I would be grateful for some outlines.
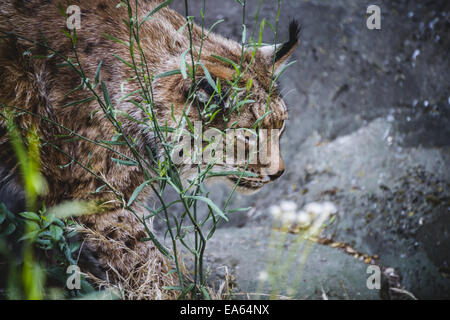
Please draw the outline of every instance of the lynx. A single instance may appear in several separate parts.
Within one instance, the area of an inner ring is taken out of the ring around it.
[[[61,135],[67,134],[66,128],[96,142],[98,139],[111,140],[115,133],[114,128],[97,110],[98,102],[90,100],[86,90],[73,91],[80,83],[80,77],[72,71],[58,67],[64,61],[58,56],[36,60],[32,56],[52,56],[48,48],[52,48],[64,56],[75,59],[71,41],[61,30],[67,30],[66,17],[62,16],[60,8],[68,5],[66,1],[22,0],[9,1],[0,0],[0,31],[4,37],[0,43],[0,103],[8,110],[10,105],[29,111],[20,113],[14,118],[24,137],[28,129],[34,128],[43,142],[40,152],[41,170],[50,190],[42,198],[48,207],[69,200],[93,200],[107,204],[104,212],[77,217],[86,228],[79,263],[84,271],[113,282],[119,282],[144,266],[156,275],[150,282],[154,288],[161,287],[162,276],[168,271],[168,264],[152,243],[139,241],[147,236],[144,226],[110,193],[97,191],[103,184],[78,164],[89,163],[92,171],[106,180],[127,199],[144,180],[139,167],[121,166],[111,160],[113,153],[85,140],[62,141]],[[241,128],[252,128],[258,119],[263,119],[259,126],[266,129],[278,129],[282,133],[288,116],[286,107],[273,80],[297,45],[299,28],[296,22],[291,23],[288,41],[277,46],[261,46],[254,55],[252,50],[243,50],[241,44],[213,33],[203,33],[200,26],[193,24],[191,35],[181,31],[187,19],[168,7],[163,7],[142,24],[140,36],[150,72],[156,75],[180,69],[180,56],[187,51],[186,60],[188,67],[192,58],[198,59],[199,46],[202,42],[200,61],[213,79],[219,79],[224,85],[235,76],[235,69],[223,57],[247,69],[240,82],[243,87],[251,81],[251,103],[245,104],[241,110],[230,115],[229,123]],[[73,0],[69,3],[81,9],[81,27],[77,32],[77,48],[78,58],[88,78],[94,79],[101,60],[101,81],[107,86],[111,100],[115,107],[138,119],[147,119],[147,115],[132,103],[122,99],[124,92],[132,92],[138,89],[138,83],[123,80],[133,78],[132,70],[111,54],[130,60],[128,49],[111,38],[128,40],[129,30],[122,20],[129,16],[126,8],[117,6],[118,2],[110,0]],[[161,123],[171,123],[182,116],[192,81],[178,72],[168,76],[154,79],[152,87],[155,110]],[[0,193],[18,194],[22,190],[15,157],[8,139],[5,119],[0,117],[0,167],[4,168]],[[239,190],[244,191],[256,191],[281,176],[285,169],[279,153],[272,152],[279,169],[267,175],[262,165],[252,164],[246,169],[255,175],[239,179]],[[125,134],[137,138],[140,151],[151,150],[157,155],[162,148],[150,132],[125,116],[121,120]],[[210,82],[204,80],[205,70],[197,68],[196,103],[205,103],[214,92]],[[148,13],[160,5],[162,1],[138,1],[139,12]],[[208,125],[223,129],[227,126],[222,117],[218,117]],[[200,117],[198,109],[190,108],[188,116],[193,122]],[[133,156],[125,146],[117,145],[116,149],[128,156]],[[219,104],[225,109],[230,102],[226,96]],[[142,199],[148,197],[152,191],[145,191],[138,196]],[[70,106],[70,102],[84,99],[84,103]],[[236,176],[225,177],[235,184]],[[68,154],[77,161],[69,164]],[[195,50],[189,51],[191,40]],[[42,116],[52,121],[43,121]],[[143,208],[135,207],[138,213]]]

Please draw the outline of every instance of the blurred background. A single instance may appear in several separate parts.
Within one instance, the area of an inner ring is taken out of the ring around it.
[[[225,276],[227,267],[236,286],[235,292],[256,292],[261,271],[266,267],[268,243],[273,223],[268,207],[287,200],[295,202],[299,208],[310,202],[332,201],[338,209],[335,220],[322,232],[325,243],[314,245],[305,266],[296,298],[313,299],[326,297],[344,299],[410,298],[410,294],[400,294],[404,289],[418,298],[450,298],[450,67],[450,5],[449,1],[354,1],[284,0],[281,4],[279,27],[279,41],[286,41],[289,21],[296,18],[302,25],[301,42],[291,59],[297,61],[281,78],[282,93],[289,109],[287,131],[282,140],[282,153],[287,169],[280,179],[253,196],[236,195],[230,207],[251,207],[249,211],[232,214],[228,223],[224,223],[208,244],[207,253],[211,281],[219,283]],[[216,20],[225,19],[215,28],[215,32],[235,40],[241,41],[242,8],[235,0],[206,0],[206,26],[211,26]],[[384,271],[382,290],[368,290],[367,257]],[[366,26],[366,9],[372,3],[381,7],[381,30],[369,30]],[[260,16],[275,25],[278,1],[264,0],[260,7]],[[251,31],[260,0],[248,0],[246,17],[247,29]],[[220,204],[224,203],[229,192],[225,186],[210,186],[212,198]],[[189,1],[190,13],[201,24],[200,13],[202,1]],[[184,1],[175,0],[172,7],[184,15]],[[273,33],[266,27],[263,42],[273,43]],[[284,246],[289,247],[295,236],[288,235]]]

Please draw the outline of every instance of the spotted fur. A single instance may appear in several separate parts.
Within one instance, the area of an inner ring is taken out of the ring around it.
[[[114,129],[98,110],[97,102],[92,101],[66,108],[61,107],[71,102],[91,97],[87,90],[65,95],[80,84],[80,78],[67,68],[57,67],[63,60],[55,56],[49,59],[33,59],[32,55],[47,55],[51,52],[39,43],[44,43],[66,56],[74,58],[70,41],[61,31],[66,29],[66,19],[59,13],[58,5],[65,7],[67,1],[35,0],[0,0],[0,32],[10,35],[0,42],[0,103],[18,107],[56,122],[92,140],[112,140]],[[86,234],[82,256],[95,257],[95,269],[90,258],[85,268],[93,273],[97,270],[109,271],[109,280],[116,281],[128,274],[149,257],[158,257],[159,253],[150,243],[138,241],[147,235],[143,227],[132,214],[122,209],[122,205],[112,193],[105,191],[94,193],[103,184],[76,163],[65,166],[70,160],[60,151],[44,143],[41,150],[42,172],[48,183],[49,191],[43,199],[48,207],[66,200],[81,199],[108,203],[104,213],[79,217],[80,222],[103,237],[123,243],[130,251],[119,249],[95,238],[92,234]],[[129,60],[129,53],[127,48],[101,35],[107,34],[126,41],[128,37],[128,29],[121,21],[128,16],[125,8],[116,8],[117,1],[105,0],[72,0],[69,4],[81,7],[81,28],[78,32],[77,51],[87,77],[93,79],[98,65],[102,60],[101,79],[105,84],[116,107],[139,119],[145,119],[146,115],[131,103],[118,100],[125,94],[138,89],[138,83],[123,81],[133,77],[132,70],[113,57],[112,53]],[[263,121],[262,128],[281,129],[287,117],[287,110],[275,86],[271,91],[273,76],[272,64],[275,60],[275,69],[280,68],[297,44],[298,28],[294,22],[290,29],[290,39],[277,50],[274,58],[274,48],[260,48],[253,62],[251,49],[246,51],[242,60],[248,71],[242,78],[242,85],[252,78],[252,104],[246,106],[240,113],[231,115],[230,123],[237,122],[239,127],[250,128],[265,112],[270,90],[270,113]],[[79,140],[65,141],[55,135],[67,134],[65,130],[28,113],[21,113],[16,120],[24,135],[29,128],[36,128],[40,136],[82,163],[90,163],[91,170],[105,178],[127,200],[135,189],[144,181],[142,173],[137,167],[124,167],[112,162],[113,153],[93,144]],[[140,36],[151,73],[158,74],[179,68],[181,54],[189,48],[189,40],[186,34],[178,31],[186,22],[185,18],[166,6],[143,24]],[[153,83],[154,103],[159,120],[172,123],[170,113],[172,104],[176,119],[181,118],[191,81],[178,74],[169,77],[159,78]],[[211,32],[203,44],[201,60],[213,78],[220,78],[223,83],[232,78],[235,71],[230,65],[213,56],[222,56],[239,64],[241,60],[241,45]],[[4,177],[0,181],[6,181],[15,188],[20,182],[16,170],[16,161],[8,141],[4,121],[0,117],[0,163]],[[121,119],[125,133],[138,139],[143,154],[148,146],[157,153],[158,147],[151,132],[124,117]],[[257,190],[280,175],[285,170],[281,160],[279,172],[269,177],[264,175],[260,165],[252,165],[248,168],[258,176],[244,179],[239,184],[242,190]],[[139,12],[151,12],[160,1],[139,1]],[[196,24],[192,31],[192,40],[195,47],[200,46],[202,31]],[[187,115],[192,119],[200,118],[195,107]],[[131,157],[128,147],[117,146],[117,150]],[[224,130],[225,124],[218,118],[212,125]],[[148,197],[149,193],[143,192],[141,198]],[[199,67],[198,76],[203,76]]]

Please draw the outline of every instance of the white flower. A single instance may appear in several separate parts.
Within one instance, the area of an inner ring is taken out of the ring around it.
[[[282,211],[285,212],[292,212],[296,210],[297,208],[297,204],[295,202],[291,201],[281,201],[280,206]]]
[[[307,204],[304,209],[304,210],[315,218],[316,217],[322,213],[324,209],[322,204],[316,202],[312,202],[312,203]]]
[[[301,211],[297,213],[296,221],[297,225],[301,228],[306,228],[310,226],[311,224],[311,218],[309,214],[304,211]]]
[[[280,207],[275,205],[273,207],[272,205],[269,209],[270,214],[276,219],[280,219],[282,212]]]
[[[331,214],[335,214],[337,211],[337,209],[335,205],[331,202],[327,201],[322,204],[323,208],[324,211],[329,213]]]
[[[284,225],[291,225],[296,222],[297,214],[293,211],[282,212],[281,220]]]
[[[258,280],[263,282],[269,279],[267,278],[269,277],[267,272],[265,271],[261,271],[260,273],[259,271]]]

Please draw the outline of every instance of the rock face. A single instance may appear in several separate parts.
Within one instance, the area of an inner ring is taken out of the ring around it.
[[[289,68],[281,78],[281,83],[290,114],[287,131],[282,141],[282,150],[287,169],[283,177],[254,196],[235,196],[233,207],[252,207],[251,211],[230,216],[230,222],[224,223],[207,246],[212,282],[219,282],[223,273],[219,267],[227,265],[236,277],[237,292],[271,292],[270,286],[259,286],[258,274],[267,268],[269,240],[273,223],[267,208],[284,200],[295,201],[300,208],[312,201],[332,201],[339,209],[335,219],[321,234],[331,242],[347,244],[356,252],[379,257],[376,261],[386,277],[381,290],[368,290],[367,285],[367,265],[344,250],[318,244],[312,247],[294,297],[311,299],[332,298],[348,299],[369,298],[411,298],[407,291],[419,299],[450,298],[450,77],[449,73],[450,29],[450,3],[446,1],[379,1],[381,9],[381,30],[368,30],[365,21],[366,8],[362,2],[346,0],[326,1],[311,0],[307,1],[284,1],[281,7],[279,41],[287,38],[287,27],[290,18],[297,18],[303,26],[302,41],[293,58],[297,63]],[[241,36],[241,10],[235,1],[209,1],[206,10],[206,23],[209,27],[218,19],[225,19],[214,31],[238,40]],[[260,16],[274,23],[277,7],[277,1],[263,1]],[[213,199],[220,204],[225,201],[227,190],[224,186],[212,186]],[[248,30],[252,30],[252,17],[257,10],[258,1],[249,1],[247,12]],[[190,15],[200,12],[201,1],[191,3]],[[283,247],[288,251],[296,237],[289,234]],[[266,43],[274,42],[268,28],[263,36]],[[183,2],[172,5],[180,12],[184,12]],[[289,274],[295,274],[300,268],[294,264]],[[300,248],[294,253],[300,258],[304,249]]]

